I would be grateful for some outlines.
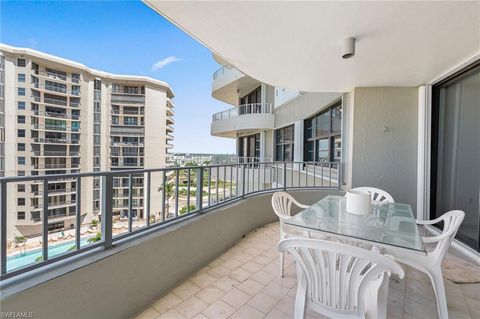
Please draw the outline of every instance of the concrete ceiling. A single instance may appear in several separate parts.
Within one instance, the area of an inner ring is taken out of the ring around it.
[[[332,92],[346,92],[355,87],[370,86],[414,86],[431,81],[443,73],[480,52],[480,1],[462,2],[401,1],[397,2],[333,2],[329,1],[313,2],[236,2],[160,1],[144,0],[148,5],[202,43],[214,53],[246,74],[268,84],[303,91]],[[357,38],[356,55],[346,60],[341,58],[341,41],[352,36]]]

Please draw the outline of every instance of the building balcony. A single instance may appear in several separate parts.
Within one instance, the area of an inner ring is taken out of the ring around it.
[[[69,103],[65,100],[48,98],[44,98],[33,96],[32,95],[32,99],[37,103],[46,105],[50,105],[56,107],[65,107],[80,108],[80,103],[70,101]]]
[[[122,136],[143,136],[144,134],[144,127],[140,125],[128,125],[116,124],[112,124],[110,131],[111,135]]]
[[[46,112],[36,110],[32,110],[33,115],[39,117],[54,118],[58,118],[62,119],[79,121],[80,119],[80,115],[70,115],[66,113],[56,112],[50,112],[44,111]]]
[[[48,93],[59,94],[63,96],[70,96],[79,97],[81,94],[80,90],[73,90],[69,89],[65,86],[66,87],[61,87],[52,85],[35,83],[31,83],[33,89],[41,91]]]
[[[59,81],[68,83],[73,84],[79,84],[80,82],[80,78],[68,76],[63,74],[58,73],[44,70],[45,69],[37,69],[39,70],[32,69],[32,71],[35,75],[40,76],[40,77],[45,79]]]
[[[71,152],[63,151],[33,151],[33,153],[32,157],[80,157],[80,152],[70,151]]]
[[[80,128],[79,126],[75,127],[70,127],[58,125],[46,125],[36,124],[32,124],[31,127],[32,130],[46,131],[65,132],[69,133],[70,132],[76,133],[80,132]]]
[[[80,143],[80,140],[76,139],[62,138],[33,138],[32,141],[32,143],[39,144],[66,144],[64,145],[72,144],[76,145]]]
[[[212,87],[212,96],[216,99],[232,105],[238,105],[240,97],[259,86],[262,83],[246,75],[236,69],[230,65],[227,64],[223,66],[213,74]]]
[[[80,227],[63,232],[80,236],[78,244],[73,240],[63,246],[77,248],[59,254],[53,252],[62,242],[41,241],[48,260],[38,260],[21,268],[8,268],[13,259],[3,260],[8,270],[2,274],[4,295],[2,310],[13,311],[19,307],[36,312],[40,318],[63,317],[65,307],[84,317],[120,318],[191,318],[197,316],[211,318],[292,318],[296,289],[296,266],[290,256],[285,260],[285,277],[280,277],[277,245],[280,236],[278,220],[271,207],[271,194],[278,190],[286,190],[302,203],[309,205],[328,195],[344,195],[339,186],[341,177],[336,174],[327,186],[315,185],[308,169],[301,169],[315,163],[300,163],[299,170],[304,176],[296,176],[280,171],[294,163],[263,163],[257,168],[250,164],[194,167],[197,176],[204,175],[203,187],[192,190],[177,203],[174,197],[169,198],[167,211],[160,213],[161,207],[153,207],[155,200],[154,196],[167,194],[165,188],[144,187],[145,196],[142,202],[137,198],[129,205],[126,201],[116,202],[114,198],[125,194],[114,191],[114,179],[111,172],[100,172],[105,194],[102,198],[101,241],[87,244],[86,239],[95,235]],[[427,277],[407,266],[405,279],[399,281],[394,278],[390,282],[388,318],[414,316],[418,314],[428,318],[436,318],[436,308],[432,288]],[[478,308],[474,302],[480,288],[480,284],[458,285],[446,280],[446,291],[452,318],[475,318],[470,314]],[[127,215],[121,222],[112,218],[116,213],[128,211],[130,207],[142,210],[149,220]],[[184,167],[139,171],[146,176],[145,186],[153,174],[186,172]],[[7,183],[57,177],[40,176],[7,178],[1,181]],[[38,220],[41,227],[50,222],[55,223],[71,216],[67,216],[53,215],[44,220]],[[232,183],[222,187],[211,186],[216,179],[225,182],[239,181],[232,189]],[[181,212],[179,208],[189,202],[197,207]],[[83,179],[90,179],[89,173],[69,175]],[[185,187],[174,185],[173,193],[179,195]],[[69,293],[56,287],[69,285]],[[321,318],[312,313],[307,313],[307,318]],[[242,186],[249,178],[256,183]],[[129,193],[142,194],[127,186]],[[20,280],[22,289],[15,285],[16,280]],[[228,172],[242,172],[236,177]],[[132,291],[143,292],[136,294],[132,299]],[[60,308],[53,306],[59,303],[64,306]],[[41,284],[43,280],[48,280],[48,284]]]
[[[215,136],[228,137],[235,137],[237,133],[246,134],[260,130],[272,130],[274,127],[274,117],[272,104],[268,103],[257,103],[253,104],[246,104],[221,112],[217,113],[212,116],[211,130],[211,134]]]

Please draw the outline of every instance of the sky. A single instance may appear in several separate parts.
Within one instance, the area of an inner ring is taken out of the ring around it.
[[[211,114],[231,108],[229,105],[211,98],[211,88],[212,74],[221,67],[213,59],[210,51],[174,25],[139,1],[1,1],[0,3],[0,42],[8,45],[31,48],[82,63],[89,67],[113,73],[149,76],[169,83],[175,94],[174,152],[191,153],[235,153],[235,143],[233,139],[214,137],[210,135]]]

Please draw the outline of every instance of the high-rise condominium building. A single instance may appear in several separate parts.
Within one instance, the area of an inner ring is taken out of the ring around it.
[[[91,69],[79,63],[29,49],[0,45],[0,176],[41,175],[99,171],[165,167],[173,139],[173,92],[166,82],[141,76],[118,75]],[[42,203],[43,184],[34,182],[16,184],[15,189],[8,189],[8,237],[19,236],[28,236],[41,233]],[[48,201],[49,229],[68,229],[74,227],[75,220],[77,183],[74,178],[49,183]],[[100,178],[85,179],[80,188],[82,195],[82,221],[86,222],[96,217],[100,210]],[[127,216],[129,208],[128,176],[114,177],[114,215]],[[144,175],[133,175],[132,215],[142,219],[144,213],[143,188]]]

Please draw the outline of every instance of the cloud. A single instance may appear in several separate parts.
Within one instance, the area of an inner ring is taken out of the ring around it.
[[[180,61],[180,59],[174,56],[171,56],[160,60],[153,64],[151,70],[153,71],[157,71],[161,69],[169,64]]]

